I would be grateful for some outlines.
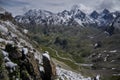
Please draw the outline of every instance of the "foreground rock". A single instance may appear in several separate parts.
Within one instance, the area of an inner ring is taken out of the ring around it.
[[[48,53],[49,52],[47,52],[43,54],[43,62],[44,72],[45,76],[43,76],[44,78],[44,80],[53,80],[55,78],[56,74],[56,67],[53,62],[52,62]]]

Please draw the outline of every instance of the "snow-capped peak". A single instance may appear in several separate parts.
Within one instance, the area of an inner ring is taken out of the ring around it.
[[[111,12],[109,10],[105,8],[102,13],[105,14],[109,14]]]
[[[97,19],[99,15],[100,14],[96,11],[94,11],[90,14],[90,18],[91,17],[95,19]]]
[[[55,14],[49,11],[43,10],[39,9],[41,10],[35,10],[37,9],[31,10],[30,10],[27,12],[22,16],[16,16],[15,18],[17,22],[25,24],[30,24],[34,25],[32,24],[39,25],[37,24],[44,25],[62,25],[71,26],[69,25],[80,26],[78,25],[82,26],[84,25],[85,26],[94,25],[99,27],[111,25],[109,24],[112,23],[113,19],[115,19],[115,15],[116,17],[119,13],[120,15],[120,13],[116,12],[111,12],[107,9],[104,9],[104,10],[100,12],[94,11],[91,8],[84,6],[86,5],[80,4],[78,5],[74,5],[70,11],[66,10],[63,11]],[[91,13],[90,13],[92,10],[93,12]],[[89,11],[89,14],[88,13]]]
[[[82,4],[78,4],[80,5],[73,5],[73,6],[71,10],[77,11],[75,10],[81,10],[81,11],[86,13],[87,14],[91,13],[92,10],[93,9]]]

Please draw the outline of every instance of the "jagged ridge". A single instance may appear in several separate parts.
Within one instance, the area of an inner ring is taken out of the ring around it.
[[[114,12],[110,12],[108,9],[104,9],[103,11],[98,13],[97,11],[93,11],[92,13],[88,14],[84,13],[86,12],[81,11],[79,7],[78,6],[73,8],[69,11],[65,10],[56,14],[53,13],[49,11],[41,10],[30,10],[23,15],[19,15],[15,17],[15,20],[20,23],[26,24],[45,25],[64,25],[71,26],[69,25],[78,26],[88,26],[93,25],[98,27],[109,26],[118,14],[120,14],[118,11]]]

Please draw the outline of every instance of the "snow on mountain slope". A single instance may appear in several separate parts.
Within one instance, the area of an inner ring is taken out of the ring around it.
[[[120,30],[120,15],[115,22],[114,25],[116,28]]]
[[[55,68],[57,69],[57,74],[60,78],[60,80],[92,80],[90,77],[86,78],[80,74],[67,70],[63,69],[59,67]],[[97,78],[97,80],[98,80],[98,79]]]
[[[101,12],[98,13],[97,11],[93,11],[90,15],[90,12],[89,15],[86,11],[92,12],[90,11],[92,10],[87,8],[83,5],[74,5],[70,11],[65,10],[56,14],[53,13],[49,11],[41,10],[30,10],[23,15],[19,15],[15,17],[15,20],[20,23],[31,24],[35,24],[39,25],[37,24],[44,25],[68,25],[66,26],[72,25],[77,26],[79,25],[84,26],[88,26],[92,24],[92,25],[96,25],[97,27],[101,27],[105,26],[105,27],[110,25],[111,23],[115,18],[119,13],[120,15],[119,11],[116,15],[116,12],[111,12],[107,9],[105,9]]]
[[[89,22],[87,18],[85,13],[81,11],[78,7],[74,8],[73,8],[69,11],[65,10],[56,14],[52,13],[48,11],[40,10],[30,10],[23,15],[21,17],[20,15],[15,17],[16,21],[20,22],[21,23],[27,23],[36,24],[40,24],[47,25],[45,24],[50,25],[74,25],[76,23],[81,24],[79,25],[83,25],[80,23],[80,21],[86,23],[84,22]]]

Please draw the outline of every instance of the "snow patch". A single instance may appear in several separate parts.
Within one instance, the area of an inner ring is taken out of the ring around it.
[[[44,67],[40,66],[39,69],[39,70],[44,72]]]
[[[12,41],[6,41],[6,44],[14,44],[14,42]]]
[[[17,35],[13,33],[11,33],[12,38],[13,37],[17,37]]]
[[[112,70],[115,70],[117,68],[112,68]]]
[[[28,49],[27,48],[23,48],[23,50],[22,48],[23,54],[27,55],[28,53]]]
[[[8,31],[8,29],[4,26],[0,24],[0,32],[3,32],[7,33]]]
[[[6,57],[10,55],[5,51],[2,50],[2,53],[4,57]]]
[[[105,56],[104,61],[107,61],[107,57],[106,58]]]
[[[14,44],[14,42],[13,41],[9,41],[8,39],[8,41],[4,39],[0,38],[0,42],[3,43],[1,42],[5,42],[5,44]]]
[[[5,42],[5,39],[0,38],[0,42]]]
[[[81,20],[76,18],[75,20],[79,25],[83,26],[82,21]]]
[[[39,61],[39,65],[42,61],[42,57],[40,53],[38,52],[37,51],[34,55],[35,59],[38,59]]]
[[[12,62],[11,61],[8,57],[4,57],[4,61],[8,62]]]
[[[6,67],[11,68],[11,69],[17,66],[18,65],[12,62],[7,62],[5,63]]]
[[[25,29],[22,31],[26,34],[29,32],[27,31],[29,30]]]
[[[9,26],[12,30],[16,32],[16,27],[15,29],[16,26],[9,21],[5,21],[4,23],[8,25],[6,26]],[[14,27],[13,28],[13,26],[14,26]]]
[[[97,75],[96,78],[96,80],[100,80],[100,75]]]
[[[48,51],[44,51],[46,52],[42,55],[45,57],[49,59],[50,60],[49,52]]]
[[[110,61],[113,62],[115,62],[115,60]]]
[[[67,70],[63,69],[59,67],[56,67],[57,73],[57,74],[60,78],[62,80],[93,80],[89,77],[86,78],[80,74]]]
[[[118,50],[112,50],[109,52],[114,53],[118,52],[116,51]]]
[[[100,58],[102,54],[98,54],[98,58]]]

